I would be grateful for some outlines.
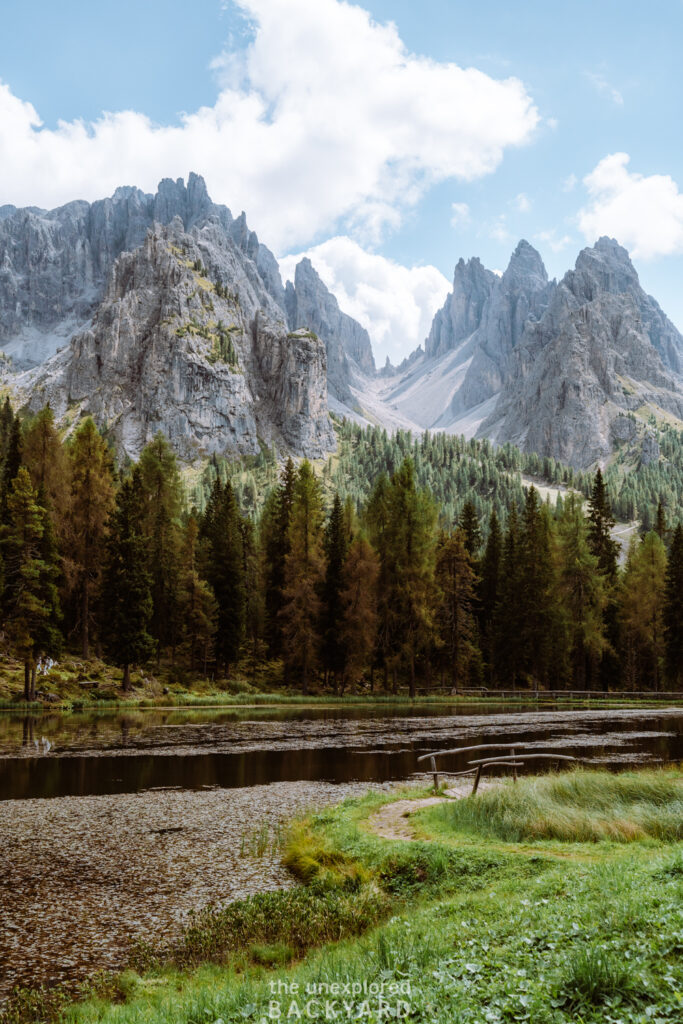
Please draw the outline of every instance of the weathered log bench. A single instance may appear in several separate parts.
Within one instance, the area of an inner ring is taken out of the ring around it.
[[[558,753],[537,753],[528,744],[505,743],[482,744],[441,750],[421,755],[417,759],[418,763],[429,759],[434,783],[435,792],[439,792],[439,775],[453,777],[474,774],[474,781],[471,795],[476,794],[483,771],[495,767],[511,767],[513,771],[513,780],[517,782],[517,768],[532,760],[551,760],[575,762],[579,759],[572,756]],[[436,757],[477,752],[486,750],[508,751],[502,756],[473,759],[467,762],[470,767],[462,771],[454,772],[438,771],[436,761]]]

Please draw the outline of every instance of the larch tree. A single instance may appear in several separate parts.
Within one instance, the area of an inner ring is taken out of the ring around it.
[[[354,685],[358,683],[367,669],[371,666],[376,641],[377,621],[377,586],[380,570],[379,558],[365,537],[361,535],[352,541],[347,551],[342,571],[342,588],[340,594],[340,620],[341,650],[343,654],[342,681],[342,693],[347,685]]]
[[[645,677],[655,691],[659,690],[666,637],[664,621],[665,597],[665,578],[667,565],[666,550],[662,541],[655,531],[650,531],[638,545],[631,548],[621,586],[620,614],[627,640],[633,641],[639,654],[639,669],[641,677]]]

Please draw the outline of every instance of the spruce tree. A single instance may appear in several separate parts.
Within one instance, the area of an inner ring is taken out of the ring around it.
[[[265,571],[265,605],[267,638],[270,656],[274,657],[282,652],[282,622],[280,614],[284,603],[285,571],[285,563],[289,548],[289,533],[292,511],[296,473],[293,461],[289,458],[282,472],[279,485],[270,495],[265,507],[261,522],[261,545],[264,553]]]
[[[516,507],[512,505],[509,511],[507,528],[504,539],[498,597],[493,619],[495,680],[503,686],[516,687],[522,668],[523,658],[523,606],[521,600],[522,575],[520,526]]]
[[[149,631],[153,610],[147,548],[144,529],[145,499],[139,468],[135,467],[131,476],[123,482],[118,492],[107,538],[102,607],[102,629],[108,654],[112,661],[123,668],[123,690],[130,690],[130,666],[144,662],[153,654],[155,645]]]
[[[68,557],[71,569],[72,589],[77,609],[76,628],[80,635],[83,659],[89,659],[91,630],[95,622],[95,612],[102,576],[102,567],[105,557],[108,520],[114,508],[114,474],[111,453],[92,420],[89,416],[78,426],[69,449],[71,488],[69,512]]]
[[[47,511],[41,504],[25,467],[21,467],[13,483],[7,502],[8,523],[3,529],[2,540],[5,584],[4,599],[4,621],[14,653],[24,663],[24,695],[26,700],[34,699],[36,661],[43,654],[55,654],[61,641],[58,629],[59,609],[55,580],[58,572],[56,552]]]
[[[307,693],[312,675],[319,663],[319,629],[321,610],[320,592],[324,571],[323,538],[323,510],[321,488],[309,462],[305,459],[300,466],[295,480],[284,577],[283,606],[280,613],[282,625],[285,660],[288,671],[299,670],[303,692]]]
[[[201,525],[203,575],[212,588],[217,604],[217,628],[215,638],[215,658],[218,671],[223,670],[228,677],[232,666],[239,658],[245,632],[246,604],[243,545],[240,514],[232,487],[228,481],[223,486],[217,477]]]
[[[588,505],[589,510],[588,519],[588,541],[592,554],[598,559],[598,567],[610,584],[615,583],[617,572],[617,557],[619,548],[617,542],[613,540],[611,532],[615,525],[615,521],[601,470],[598,467]]]
[[[541,506],[537,490],[532,486],[528,490],[523,513],[519,553],[519,587],[518,597],[521,631],[522,665],[535,683],[545,683],[548,678],[551,656],[552,584],[553,572],[550,541],[550,519],[547,509]]]
[[[214,641],[216,631],[217,607],[215,598],[209,585],[200,578],[197,566],[197,554],[199,526],[194,516],[190,516],[185,527],[182,550],[179,599],[182,627],[182,639],[190,661],[190,672],[194,671],[199,658],[206,674],[208,656]]]
[[[140,475],[145,498],[145,511],[143,525],[146,541],[153,607],[150,631],[157,644],[157,658],[165,647],[174,647],[179,626],[179,589],[181,537],[179,520],[182,501],[181,483],[175,454],[162,434],[157,433],[153,440],[143,449],[139,462]]]
[[[501,581],[501,567],[503,548],[503,540],[498,518],[494,509],[490,516],[487,540],[480,566],[479,597],[478,606],[480,639],[481,649],[489,680],[493,677],[494,646],[493,625]]]
[[[437,620],[441,653],[451,677],[451,686],[455,689],[468,681],[469,668],[477,652],[475,642],[475,623],[473,609],[477,580],[467,546],[467,538],[463,529],[458,528],[454,533],[442,535],[438,545],[436,559],[436,582],[439,589]]]
[[[663,617],[665,632],[665,658],[667,679],[674,689],[681,689],[683,681],[683,528],[680,523],[674,528],[665,579],[665,591]]]
[[[325,573],[322,591],[322,660],[325,671],[332,675],[335,688],[344,664],[344,653],[340,630],[341,607],[342,575],[348,544],[344,508],[339,494],[335,493],[333,504],[326,527],[324,543],[325,559]]]
[[[458,522],[458,526],[462,530],[465,547],[472,560],[476,561],[481,545],[481,531],[475,507],[473,500],[467,499],[464,504]]]

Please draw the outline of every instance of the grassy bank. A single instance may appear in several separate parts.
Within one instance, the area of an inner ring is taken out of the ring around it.
[[[286,851],[287,863],[305,884],[292,892],[261,895],[220,910],[206,910],[196,918],[179,942],[137,947],[128,972],[64,1013],[64,1019],[81,1024],[156,1024],[269,1020],[278,1009],[284,1019],[330,1020],[324,999],[335,998],[333,985],[348,986],[349,1014],[337,998],[338,1019],[397,1019],[474,1024],[528,1021],[537,1024],[606,1024],[680,1021],[683,1015],[683,845],[680,841],[680,805],[683,771],[629,772],[619,776],[590,772],[525,780],[463,801],[425,807],[415,816],[416,842],[389,842],[372,833],[372,812],[397,796],[375,794],[311,816],[293,828]]]

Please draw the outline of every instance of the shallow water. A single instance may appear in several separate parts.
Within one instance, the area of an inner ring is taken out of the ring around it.
[[[629,764],[674,762],[683,758],[683,708],[562,709],[539,711],[536,707],[505,709],[503,705],[472,706],[397,705],[371,708],[367,706],[173,711],[106,712],[97,714],[0,715],[0,799],[14,799],[126,793],[165,787],[199,790],[214,787],[245,787],[283,781],[372,782],[407,780],[421,769],[416,757],[433,749],[513,739],[542,751],[557,751],[613,768]],[[442,768],[455,771],[466,767],[466,757],[443,759]]]

